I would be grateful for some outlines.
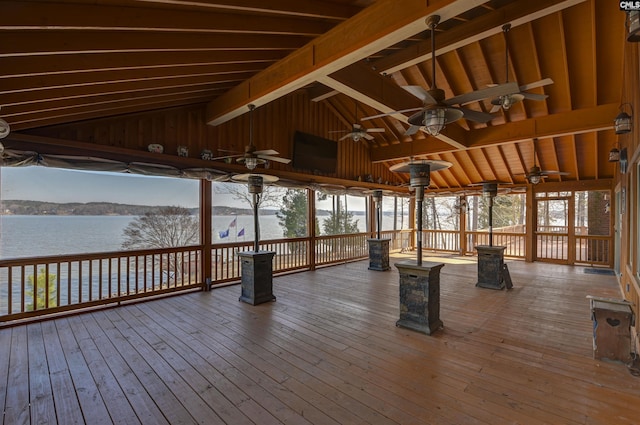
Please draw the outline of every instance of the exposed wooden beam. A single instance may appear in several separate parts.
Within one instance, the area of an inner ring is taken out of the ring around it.
[[[209,124],[218,125],[246,112],[246,105],[250,103],[259,106],[274,100],[381,50],[396,43],[400,42],[426,29],[425,17],[431,14],[438,13],[444,21],[476,6],[480,2],[467,0],[443,0],[436,2],[421,0],[405,0],[399,8],[397,0],[379,0],[372,5],[345,22],[340,24],[252,78],[210,103],[207,115]]]
[[[607,104],[553,115],[539,117],[497,126],[488,127],[467,132],[466,137],[460,137],[468,148],[474,148],[523,141],[528,139],[548,137],[557,137],[562,135],[586,133],[613,129],[613,119],[617,114],[619,104]],[[401,149],[395,146],[376,149],[371,151],[371,161],[376,162],[382,162],[402,159],[410,155],[431,154],[452,150],[450,146],[433,144],[433,139],[429,138],[422,141],[417,140],[403,145],[412,145]],[[450,131],[456,126],[448,126],[444,132]]]

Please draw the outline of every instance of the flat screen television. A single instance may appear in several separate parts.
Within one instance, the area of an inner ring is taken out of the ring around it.
[[[295,169],[312,171],[325,174],[332,174],[336,171],[338,147],[337,142],[317,136],[297,131],[294,133],[294,140],[292,166]]]

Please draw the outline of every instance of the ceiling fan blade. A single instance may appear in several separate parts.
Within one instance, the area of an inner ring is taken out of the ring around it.
[[[349,130],[336,130],[332,131],[327,132],[329,133],[342,133],[349,132]]]
[[[221,160],[231,158],[235,158],[242,157],[245,155],[243,154],[237,154],[235,155],[231,155],[216,157],[210,159],[213,160]]]
[[[567,175],[571,174],[569,172],[565,172],[548,170],[544,170],[539,173],[542,175]]]
[[[381,128],[371,128],[366,130],[367,133],[381,133],[385,132],[385,129]]]
[[[548,85],[552,84],[555,82],[550,78],[546,78],[535,82],[523,85],[519,87],[519,91],[523,91]]]
[[[416,134],[420,129],[420,127],[419,126],[411,125],[406,131],[404,134],[404,135],[409,136]]]
[[[486,123],[490,121],[495,117],[488,113],[472,110],[464,108],[454,108],[460,110],[464,113],[463,118],[476,122],[481,123]]]
[[[361,136],[368,140],[374,140],[374,137],[368,134],[365,133]]]
[[[426,104],[433,104],[438,102],[431,96],[428,91],[421,86],[415,85],[411,85],[409,86],[402,86],[403,90],[404,89],[416,97],[421,100]]]
[[[495,113],[502,109],[500,105],[495,103],[489,112],[491,114]]]
[[[257,150],[253,152],[256,155],[279,155],[279,152],[278,152],[274,150],[271,149],[267,150]]]
[[[457,104],[462,105],[488,98],[492,98],[507,94],[517,93],[519,90],[517,83],[505,83],[493,87],[489,87],[460,95],[445,100],[444,103],[448,105],[452,105]]]
[[[396,114],[401,114],[405,112],[409,112],[423,109],[423,107],[419,107],[415,108],[411,108],[402,110],[392,111],[392,112],[375,115],[361,118],[361,121],[365,121],[368,120]]]
[[[275,156],[267,155],[260,155],[262,154],[256,156],[261,159],[266,160],[283,163],[286,164],[290,163],[292,161],[289,159]]]
[[[342,141],[349,138],[352,138],[353,134],[351,132],[347,134],[338,139],[338,141]]]
[[[523,92],[524,93],[520,93],[524,98],[525,99],[538,101],[542,101],[546,99],[548,96],[549,95],[537,94],[533,93],[529,93]]]

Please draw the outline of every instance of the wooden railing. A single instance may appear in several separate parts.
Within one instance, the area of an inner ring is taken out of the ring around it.
[[[142,297],[161,295],[170,292],[200,289],[203,285],[202,266],[202,245],[176,248],[54,256],[0,260],[0,322],[12,322],[24,319],[111,304],[115,304]],[[367,240],[369,233],[323,236],[315,238],[315,267],[366,258],[368,254]],[[273,262],[273,273],[280,273],[312,267],[310,251],[311,238],[298,238],[262,241],[259,249],[276,252]],[[241,276],[241,264],[237,253],[253,250],[253,244],[249,242],[215,245],[211,251],[211,276],[213,286],[239,280]],[[397,235],[389,235],[392,239],[401,240]]]
[[[568,234],[556,233],[536,232],[536,244],[537,250],[535,259],[556,260],[564,261],[568,259]]]
[[[354,260],[368,257],[368,249],[367,240],[370,236],[368,234],[360,233],[359,234],[341,235],[321,236],[316,238],[316,265],[319,266]]]
[[[309,246],[310,242],[309,238],[293,238],[291,239],[282,239],[263,241],[260,244],[260,250],[267,251],[272,251],[276,253],[273,259],[273,273],[281,273],[296,270],[311,268],[311,262],[309,256]],[[214,245],[211,252],[212,258],[212,264],[211,277],[213,286],[239,280],[241,276],[241,262],[237,254],[239,253],[253,250],[253,243],[247,242],[239,242],[241,243],[219,244]]]
[[[152,296],[174,291],[200,288],[202,280],[200,274],[201,250],[198,246],[165,249],[55,256],[7,260],[0,261],[0,321],[9,321],[41,315],[120,302],[145,296]]]
[[[441,251],[446,252],[460,252],[460,232],[452,230],[423,230],[422,235],[422,247],[427,250]]]
[[[524,258],[526,253],[526,234],[522,233],[494,231],[492,237],[493,246],[505,246],[504,255],[509,257]],[[466,232],[466,255],[475,255],[475,246],[482,245],[489,245],[490,243],[488,232]]]
[[[0,260],[0,323],[14,322],[39,316],[78,310],[173,292],[200,289],[206,276],[202,276],[203,246],[176,248]],[[259,250],[274,251],[273,270],[275,274],[356,260],[368,257],[368,233],[261,241]],[[237,253],[253,250],[253,244],[249,242],[214,245],[211,250],[211,278],[213,287],[240,280],[242,267]],[[606,236],[576,236],[576,262],[598,265],[611,265],[611,238]],[[423,248],[442,252],[461,252],[460,231],[424,230],[423,235]],[[563,258],[566,251],[566,236],[555,233],[538,234],[538,258]],[[493,232],[493,245],[506,247],[505,256],[525,258],[525,233]],[[382,238],[390,239],[390,251],[402,251],[411,248],[412,230],[380,232]],[[463,255],[475,255],[475,245],[489,245],[488,232],[466,232],[466,249]]]
[[[595,265],[612,266],[611,247],[611,237],[607,236],[597,236],[591,235],[589,236],[576,236],[576,263]]]

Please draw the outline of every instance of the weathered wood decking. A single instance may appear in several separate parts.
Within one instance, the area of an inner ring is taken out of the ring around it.
[[[199,292],[0,330],[0,404],[4,406],[3,424],[41,423],[132,424],[226,423],[231,424],[502,424],[631,424],[640,422],[640,378],[632,376],[625,365],[592,359],[592,326],[587,295],[619,297],[615,277],[587,274],[579,267],[508,261],[514,288],[510,292],[476,288],[476,260],[445,258],[441,279],[441,317],[446,327],[431,337],[395,326],[399,310],[397,268],[387,272],[368,271],[366,261],[274,278],[276,302],[253,306],[238,301],[239,285]]]

